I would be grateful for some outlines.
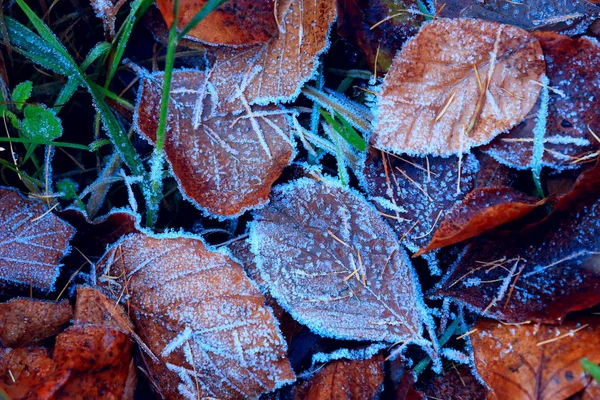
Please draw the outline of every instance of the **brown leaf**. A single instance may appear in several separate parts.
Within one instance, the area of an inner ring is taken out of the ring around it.
[[[0,388],[6,392],[10,399],[15,400],[27,398],[32,388],[39,386],[49,379],[56,372],[56,363],[50,358],[48,349],[42,348],[8,348],[6,349],[0,349]]]
[[[485,386],[481,384],[479,380],[473,376],[470,367],[462,365],[457,367],[448,368],[443,374],[435,377],[423,383],[422,391],[427,399],[452,400],[458,399],[463,400],[482,400],[486,399],[488,390]]]
[[[171,87],[171,101],[165,145],[165,151],[174,173],[183,191],[190,200],[200,207],[218,215],[230,217],[263,204],[267,201],[272,183],[277,179],[292,156],[293,148],[290,140],[289,125],[282,111],[274,107],[254,107],[251,114],[215,114],[216,101],[207,91],[207,74],[198,71],[182,70],[174,72]],[[163,75],[159,72],[144,79],[136,116],[140,132],[151,140],[155,140],[158,125]]]
[[[600,148],[600,141],[598,137],[600,130],[600,85],[596,72],[600,67],[600,48],[595,40],[585,37],[574,39],[551,32],[540,32],[535,34],[541,45],[546,59],[547,73],[551,87],[546,124],[543,164],[554,168],[575,167],[586,161],[592,161]],[[501,135],[483,149],[501,162],[517,168],[529,168],[532,161],[533,133],[540,104],[536,104],[524,121],[505,134]]]
[[[399,154],[428,154],[442,156],[467,153],[470,148],[487,143],[497,135],[519,123],[534,105],[540,92],[540,87],[531,81],[539,82],[545,66],[540,45],[532,35],[517,27],[477,20],[458,19],[454,20],[438,19],[424,25],[419,34],[409,41],[395,58],[385,80],[379,100],[379,112],[377,129],[370,142],[376,147]]]
[[[102,20],[104,27],[105,34],[109,38],[113,38],[115,35],[115,26],[117,14],[120,9],[128,0],[90,0],[91,5],[95,12],[96,16]]]
[[[327,364],[314,375],[299,385],[294,394],[293,400],[327,400],[331,399],[362,400],[376,399],[385,378],[383,369],[384,361],[384,354],[380,353],[367,360],[336,360]]]
[[[459,161],[457,157],[443,158],[421,158],[404,156],[400,157],[371,148],[365,163],[364,176],[371,201],[390,224],[410,251],[415,252],[420,248],[425,247],[429,242],[438,223],[451,208],[461,202],[465,195],[474,189],[479,163],[473,155],[466,155],[460,164],[460,183],[459,179]]]
[[[278,29],[275,18],[274,10],[275,0],[229,0],[206,16],[200,23],[189,32],[188,36],[193,37],[203,42],[219,45],[247,45],[265,42],[278,34]],[[181,0],[179,4],[178,28],[183,29],[202,8],[209,1],[205,0]],[[157,4],[169,28],[174,20],[174,7],[173,0],[157,0]]]
[[[31,299],[24,299],[14,298],[5,303],[0,304],[0,346],[12,348],[39,344],[43,340],[56,334],[69,322],[73,314],[72,308],[68,301],[54,302]]]
[[[413,258],[431,250],[455,244],[477,236],[487,231],[522,217],[532,211],[544,202],[507,187],[485,188],[476,189],[465,196],[461,203],[452,208],[444,217],[427,247],[423,248],[413,255]]]
[[[97,266],[97,270],[105,274],[100,279],[119,296],[127,292],[131,316],[138,333],[154,354],[160,356],[160,362],[148,362],[151,374],[166,398],[178,399],[187,394],[192,397],[243,398],[267,392],[295,378],[285,354],[286,347],[271,313],[264,305],[264,298],[245,275],[241,266],[222,253],[209,251],[201,240],[185,237],[154,238],[141,234],[133,234],[122,239],[109,250]]]
[[[211,72],[210,79],[218,94],[220,110],[233,111],[242,109],[241,105],[246,101],[250,104],[265,104],[282,101],[289,101],[297,97],[300,87],[314,75],[317,65],[317,57],[327,49],[329,28],[336,16],[336,2],[331,0],[288,0],[277,2],[277,11],[280,28],[276,37],[262,45],[243,48],[218,48],[213,52],[216,60]]]
[[[600,201],[596,199],[595,203],[572,209],[568,212],[557,212],[537,224],[528,227],[519,232],[482,236],[469,245],[465,253],[438,287],[435,296],[449,296],[490,316],[512,322],[534,321],[548,323],[560,322],[569,312],[585,309],[600,303],[600,229],[597,216],[600,211]]]
[[[321,336],[356,340],[397,341],[417,340],[422,333],[418,302],[418,283],[413,280],[413,270],[393,232],[364,198],[334,182],[318,182],[304,178],[274,189],[269,205],[257,214],[251,232],[252,251],[257,255],[257,265],[271,293],[294,318]]]
[[[575,321],[570,321],[558,326],[531,324],[516,326],[502,325],[496,321],[482,320],[475,325],[476,332],[471,335],[476,369],[490,389],[487,399],[513,399],[563,400],[582,391],[593,379],[583,373],[580,360],[585,357],[596,363],[600,362],[600,323],[598,318],[588,318]]]
[[[69,242],[75,233],[74,229],[51,213],[41,201],[23,198],[18,192],[11,189],[0,188],[0,253],[0,282],[14,283],[26,286],[30,285],[48,291],[52,291],[60,268],[59,262],[68,248]]]

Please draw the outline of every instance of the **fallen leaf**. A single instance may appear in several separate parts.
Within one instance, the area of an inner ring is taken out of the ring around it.
[[[76,232],[72,227],[52,214],[41,201],[23,198],[17,191],[6,188],[0,188],[0,219],[2,223],[0,227],[0,281],[27,286],[32,286],[48,291],[53,290],[55,282],[59,274],[60,266],[59,261],[68,250],[69,242]]]
[[[416,36],[407,43],[395,58],[385,79],[379,101],[377,132],[371,137],[371,143],[377,148],[400,154],[427,154],[441,156],[466,153],[473,147],[487,143],[500,133],[518,124],[527,114],[539,96],[540,86],[533,82],[540,82],[545,66],[540,45],[532,35],[517,27],[478,20],[458,19],[453,20],[439,19],[426,24]]]
[[[466,194],[474,189],[479,166],[478,160],[472,155],[466,155],[460,163],[457,157],[443,158],[421,158],[404,156],[400,157],[371,148],[368,154],[364,169],[365,184],[371,197],[371,201],[390,224],[410,251],[415,252],[429,243],[438,224],[452,207],[460,203]]]
[[[71,305],[65,300],[58,302],[54,302],[30,299],[13,298],[7,302],[0,304],[0,346],[13,348],[36,345],[46,338],[53,336],[61,330],[72,319],[73,311]]]
[[[434,296],[448,296],[489,316],[511,322],[533,321],[547,323],[558,323],[570,312],[585,309],[600,303],[600,229],[596,217],[600,211],[600,200],[593,203],[565,212],[556,212],[539,223],[509,234],[484,235],[473,242],[437,288]]]
[[[9,397],[9,399],[16,400],[27,398],[30,393],[32,388],[39,386],[49,379],[56,371],[56,364],[50,357],[49,350],[45,348],[7,348],[5,349],[0,349],[0,389],[4,390]]]
[[[297,320],[322,336],[358,340],[388,341],[392,342],[418,340],[421,334],[418,294],[420,290],[410,263],[392,231],[372,207],[362,196],[333,182],[318,182],[305,178],[274,189],[269,205],[258,213],[252,226],[250,236],[258,267],[273,296]]]
[[[487,399],[514,399],[563,400],[584,390],[591,382],[591,377],[584,375],[580,361],[584,356],[596,363],[600,362],[600,323],[597,318],[588,318],[575,321],[570,321],[558,326],[538,324],[530,324],[515,326],[501,324],[496,321],[485,320],[478,322],[475,326],[476,331],[470,336],[473,348],[476,371],[490,388]]]
[[[286,102],[297,98],[301,86],[315,74],[318,63],[317,59],[329,46],[329,29],[336,17],[336,2],[331,0],[289,0],[276,2],[279,28],[278,36],[261,45],[242,48],[218,48],[213,51],[216,60],[210,74],[210,80],[218,94],[219,108],[225,111],[233,111],[243,109],[240,103],[257,104],[267,104],[275,102]]]
[[[540,32],[535,34],[541,45],[546,59],[547,72],[552,90],[548,107],[544,145],[543,165],[555,168],[572,168],[595,159],[600,149],[600,122],[600,85],[596,72],[600,67],[600,48],[596,40],[584,37],[574,39],[551,32]],[[501,135],[483,149],[501,162],[516,168],[529,168],[532,162],[533,144],[533,133],[540,104],[538,102],[525,119],[507,133]]]
[[[466,195],[462,202],[447,212],[433,236],[430,243],[424,248],[415,253],[412,257],[417,257],[428,251],[462,242],[502,225],[522,217],[532,211],[544,202],[507,187],[485,188],[476,189]]]
[[[279,34],[274,12],[275,0],[229,0],[211,12],[197,25],[187,35],[203,42],[216,45],[231,45],[235,46],[262,43]],[[183,29],[209,0],[180,0],[179,5],[179,12],[177,25],[179,29]],[[172,25],[174,18],[174,0],[157,0],[157,4],[168,26]]]
[[[473,374],[469,366],[461,365],[447,368],[442,374],[428,381],[423,383],[422,391],[426,399],[453,400],[457,399],[464,400],[482,400],[486,399],[488,390]]]
[[[367,360],[346,360],[342,359],[333,361],[327,364],[307,380],[298,385],[294,394],[293,400],[327,400],[331,399],[362,400],[376,399],[384,380],[384,355],[380,353]]]
[[[96,268],[103,275],[99,279],[119,298],[121,293],[126,293],[132,319],[140,336],[154,354],[160,357],[160,362],[148,361],[149,371],[166,398],[196,397],[243,398],[270,391],[295,379],[286,356],[286,346],[271,312],[264,305],[264,298],[244,274],[242,267],[224,254],[208,250],[201,240],[187,237],[165,237],[160,239],[140,234],[132,234],[124,238],[109,249]]]
[[[101,19],[103,24],[105,33],[108,38],[113,38],[115,35],[115,26],[117,14],[120,9],[128,0],[90,0],[91,5],[97,17]]]
[[[165,144],[165,153],[180,186],[187,197],[199,207],[217,215],[231,217],[261,205],[267,201],[272,183],[277,179],[293,155],[290,130],[284,111],[274,107],[254,107],[250,114],[217,114],[215,109],[217,102],[208,88],[207,75],[201,71],[182,70],[174,72],[171,87],[171,102]],[[163,73],[156,73],[144,79],[138,104],[136,118],[139,132],[151,140],[155,141],[159,118]]]

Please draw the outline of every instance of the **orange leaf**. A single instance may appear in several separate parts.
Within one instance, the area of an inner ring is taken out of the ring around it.
[[[98,279],[115,292],[115,298],[127,293],[131,316],[138,333],[151,351],[159,357],[159,362],[148,361],[149,371],[166,398],[197,397],[211,397],[232,399],[249,397],[270,391],[295,378],[286,356],[286,346],[271,312],[264,305],[264,298],[244,274],[242,267],[224,254],[208,250],[201,240],[187,237],[164,237],[159,239],[141,234],[133,234],[124,238],[109,249],[97,266],[97,272],[104,274]]]
[[[540,87],[531,81],[539,82],[545,70],[541,47],[532,35],[517,27],[478,20],[457,19],[453,20],[438,19],[424,25],[420,32],[404,46],[403,50],[395,57],[391,68],[386,76],[379,100],[379,114],[376,134],[372,136],[371,142],[375,147],[396,153],[425,154],[444,156],[467,153],[470,148],[487,143],[500,133],[518,124],[535,104],[540,92]]]
[[[496,321],[484,320],[477,323],[473,329],[477,330],[471,335],[476,370],[490,389],[487,399],[538,400],[564,400],[585,390],[593,379],[583,372],[580,360],[585,357],[595,363],[600,363],[600,321],[596,318],[588,318],[575,321],[569,321],[560,326],[529,324],[516,326],[500,324]]]

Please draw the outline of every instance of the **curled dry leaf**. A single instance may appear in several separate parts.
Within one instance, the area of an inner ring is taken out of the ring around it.
[[[474,237],[499,226],[522,217],[532,211],[544,202],[507,187],[476,189],[465,196],[461,203],[452,208],[444,217],[428,245],[414,254],[413,258],[431,250],[455,244]]]
[[[472,155],[467,155],[460,163],[457,157],[443,158],[421,158],[404,156],[400,157],[371,148],[365,163],[364,174],[365,183],[373,203],[411,251],[415,252],[429,243],[438,224],[452,207],[460,203],[466,194],[473,190],[479,166],[478,160]]]
[[[210,44],[221,45],[247,45],[265,42],[278,34],[278,28],[276,23],[274,10],[275,0],[230,0],[210,13],[187,34],[189,36]],[[209,1],[205,0],[181,0],[179,4],[178,28],[183,29],[202,8]],[[172,25],[174,18],[174,0],[157,0],[157,4],[168,26]]]
[[[384,355],[380,353],[366,360],[336,360],[327,364],[307,380],[298,385],[293,396],[293,400],[327,400],[331,399],[362,400],[376,399],[384,380]]]
[[[0,253],[0,283],[13,283],[40,288],[48,291],[52,290],[59,273],[60,266],[59,262],[69,247],[69,242],[76,232],[72,227],[58,218],[39,200],[26,199],[13,189],[0,188]]]
[[[515,326],[501,324],[497,321],[485,320],[478,322],[474,328],[475,332],[471,336],[476,370],[489,388],[488,399],[504,399],[523,400],[527,399],[548,400],[564,400],[583,391],[591,384],[592,378],[583,373],[580,360],[585,357],[595,363],[600,363],[600,321],[596,318],[588,318],[575,321],[570,321],[558,326],[538,324],[530,324]]]
[[[470,148],[487,143],[500,133],[518,124],[527,114],[539,96],[540,86],[533,82],[540,82],[545,66],[540,45],[532,35],[517,27],[478,20],[458,19],[454,20],[440,19],[426,24],[416,36],[408,42],[395,58],[385,80],[379,100],[379,114],[376,132],[370,142],[377,148],[400,154],[428,154],[442,156],[467,153]]]
[[[257,215],[251,230],[252,251],[257,255],[257,265],[272,295],[300,322],[322,336],[348,339],[398,342],[420,339],[421,325],[419,306],[419,287],[410,263],[392,231],[371,206],[358,194],[333,182],[316,182],[306,177],[284,186],[274,189],[270,204]]]
[[[521,322],[531,320],[538,322],[553,323],[560,321],[570,312],[585,309],[600,303],[600,228],[598,221],[600,202],[596,199],[595,203],[572,209],[568,212],[557,212],[539,223],[509,235],[495,235],[483,236],[469,245],[466,252],[436,289],[435,296],[449,296],[485,314],[511,322]]]
[[[210,81],[214,86],[220,101],[218,108],[229,111],[243,109],[242,106],[246,101],[250,104],[265,104],[281,101],[289,101],[297,97],[301,86],[314,75],[318,63],[317,59],[327,48],[329,44],[328,38],[329,28],[336,16],[336,2],[331,0],[287,0],[276,2],[279,31],[275,38],[261,45],[244,48],[218,48],[213,51],[216,60],[211,72]]]
[[[14,298],[5,303],[0,304],[0,347],[11,347],[11,348],[35,345],[47,338],[53,336],[57,333],[71,320],[73,313],[72,308],[68,301],[54,302],[31,299]]]
[[[97,17],[101,19],[103,23],[105,33],[107,37],[112,38],[115,36],[115,26],[117,14],[120,9],[128,0],[90,0],[91,5],[95,12]]]
[[[185,237],[164,237],[160,239],[140,234],[133,234],[124,238],[109,249],[97,266],[97,270],[105,275],[99,279],[118,297],[127,292],[131,316],[138,333],[151,352],[159,357],[156,361],[148,360],[149,371],[165,398],[174,399],[185,397],[245,398],[269,391],[295,379],[286,356],[286,346],[271,312],[264,305],[264,298],[244,274],[242,267],[224,254],[208,250],[201,240]]]
[[[574,39],[551,32],[534,33],[541,45],[545,56],[548,75],[551,89],[547,115],[542,116],[546,121],[544,145],[543,165],[555,168],[575,167],[584,162],[590,162],[597,156],[600,149],[600,83],[597,77],[597,72],[600,67],[600,47],[596,40],[586,37],[582,37]],[[509,132],[499,136],[483,149],[498,160],[510,166],[518,168],[529,168],[532,162],[534,129],[540,106],[539,101],[524,120]]]
[[[201,71],[181,70],[174,72],[171,87],[171,100],[165,144],[165,153],[182,190],[191,201],[212,213],[222,216],[235,216],[248,209],[254,208],[267,201],[272,183],[277,179],[294,153],[290,137],[290,128],[283,110],[273,107],[255,107],[240,115],[216,113],[215,107],[218,101],[210,94],[208,76]],[[139,131],[154,142],[158,125],[163,76],[163,72],[144,78],[136,116]]]

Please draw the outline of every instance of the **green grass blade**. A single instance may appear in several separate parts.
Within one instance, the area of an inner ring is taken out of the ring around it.
[[[209,0],[202,8],[190,21],[181,31],[177,37],[177,41],[181,40],[184,37],[206,17],[210,13],[215,9],[227,2],[229,0]],[[177,17],[174,17],[174,25],[177,25]]]
[[[79,82],[75,79],[69,79],[65,85],[61,89],[56,99],[53,107],[54,111],[58,114],[62,110],[63,106],[67,103],[76,91],[79,86]]]
[[[599,383],[600,383],[600,366],[590,361],[586,358],[584,358],[580,360],[584,371],[589,374]]]
[[[460,322],[460,318],[456,318],[448,327],[444,333],[439,337],[438,341],[440,348],[444,346],[452,336],[458,327]],[[427,356],[418,363],[417,363],[413,369],[413,374],[418,375],[424,371],[431,361],[431,357]]]
[[[81,71],[85,71],[91,64],[110,50],[111,44],[107,42],[100,42],[95,45],[90,51],[82,63],[80,69]]]
[[[29,144],[40,145],[49,145],[58,147],[62,147],[78,149],[87,151],[91,151],[90,147],[88,146],[75,143],[63,142],[39,141],[33,141],[28,139],[20,138],[12,138],[0,137],[0,142],[8,142]]]
[[[319,108],[319,111],[321,115],[334,129],[339,135],[351,145],[360,151],[364,151],[366,148],[366,142],[362,138],[349,124],[340,114],[336,112],[336,116],[342,120],[342,125],[337,121],[329,114],[323,110]]]

